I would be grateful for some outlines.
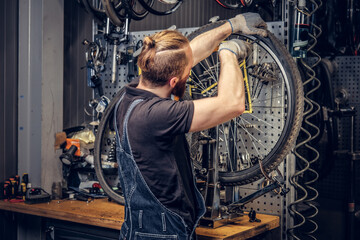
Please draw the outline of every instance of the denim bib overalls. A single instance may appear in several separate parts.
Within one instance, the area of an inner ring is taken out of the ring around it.
[[[126,112],[123,123],[122,136],[119,135],[119,129],[117,129],[116,114],[118,107],[124,96],[124,94],[115,107],[115,123],[117,144],[116,151],[117,160],[119,165],[119,177],[125,200],[125,213],[124,222],[121,228],[120,235],[120,239],[129,240],[172,240],[176,239],[181,240],[188,240],[196,238],[194,232],[198,221],[205,212],[205,208],[204,201],[200,193],[194,185],[197,207],[195,226],[187,226],[183,218],[167,208],[159,201],[151,191],[145,181],[133,157],[128,137],[127,127],[130,114],[136,105],[143,101],[142,99],[133,100]],[[192,182],[195,184],[195,180]]]

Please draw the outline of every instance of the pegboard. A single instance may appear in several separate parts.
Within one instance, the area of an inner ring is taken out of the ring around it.
[[[336,64],[334,73],[332,78],[333,88],[335,92],[340,89],[344,89],[347,93],[348,99],[346,106],[354,106],[357,111],[357,115],[355,118],[355,132],[354,137],[355,139],[354,150],[360,151],[360,90],[359,75],[360,77],[360,57],[356,56],[340,56],[342,57],[337,57],[332,61]],[[344,154],[342,154],[334,157],[334,165],[330,173],[325,178],[321,180],[316,184],[321,197],[340,200],[348,200],[349,170],[350,163],[349,158]],[[350,118],[341,118],[338,122],[338,140],[339,138],[338,147],[339,150],[345,152],[350,149]],[[360,185],[360,174],[359,162],[355,162],[356,170],[356,184]],[[358,202],[360,199],[360,189],[355,187],[355,197]],[[326,147],[322,146],[321,152],[329,151],[329,149],[323,149]]]
[[[357,116],[355,119],[355,139],[357,139],[354,148],[360,150],[360,129],[359,125],[360,97],[360,57],[356,56],[347,56],[345,57],[336,57],[334,61],[335,61],[336,65],[336,69],[335,73],[333,77],[333,87],[335,92],[340,89],[343,89],[347,92],[348,100],[347,102],[348,106],[353,106],[358,111]],[[349,149],[350,145],[350,118],[342,118],[339,122],[339,148],[343,150]]]
[[[118,65],[117,70],[116,81],[111,84],[112,71],[111,67],[113,48],[110,44],[108,51],[108,57],[106,61],[106,70],[102,74],[104,93],[110,99],[124,86],[128,84],[127,73],[127,65]],[[283,216],[284,212],[283,209],[287,209],[287,202],[285,198],[273,192],[269,192],[263,196],[258,198],[245,206],[245,210],[249,210],[251,208],[255,209],[257,212]],[[288,38],[284,33],[284,22],[273,22],[267,23],[269,31],[270,31],[283,42]],[[263,180],[260,180],[253,183],[239,187],[241,196],[244,197],[258,190]],[[154,31],[134,32],[130,34],[130,40],[129,44],[136,45],[138,41],[143,39],[143,38],[159,31],[158,29]],[[289,179],[289,176],[293,174],[294,171],[286,171],[286,165],[289,166],[289,164],[282,164],[279,167],[280,171],[285,175],[285,179]],[[186,36],[198,28],[188,28],[186,29],[177,29]],[[119,52],[125,52],[126,45],[117,47]],[[104,152],[109,151],[109,146],[104,142],[103,149]],[[288,181],[285,185],[289,186]],[[271,142],[271,138],[267,140]],[[290,166],[294,166],[292,162]]]

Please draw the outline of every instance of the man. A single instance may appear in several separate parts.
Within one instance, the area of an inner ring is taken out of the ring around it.
[[[230,19],[224,24],[210,31],[201,34],[190,42],[177,31],[166,30],[145,38],[143,49],[138,59],[138,66],[143,70],[138,83],[126,86],[125,93],[116,106],[116,120],[118,145],[117,150],[120,177],[125,199],[125,219],[120,234],[120,239],[196,239],[194,232],[198,221],[205,211],[203,198],[196,188],[192,169],[192,165],[185,139],[184,134],[210,128],[227,121],[243,113],[245,106],[244,80],[237,61],[246,57],[248,49],[247,44],[239,40],[233,40],[220,43],[233,32],[241,32],[245,34],[260,34],[266,37],[266,30],[257,27],[267,28],[265,24],[258,14],[246,13]],[[216,97],[192,101],[175,101],[170,98],[171,94],[181,97],[185,91],[185,85],[190,73],[191,68],[211,54],[219,45],[220,73],[218,87],[218,93]]]

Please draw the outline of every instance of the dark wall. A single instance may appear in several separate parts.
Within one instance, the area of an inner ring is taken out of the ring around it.
[[[0,84],[0,183],[11,176],[16,174],[17,170],[17,109],[18,87],[18,1],[0,0]],[[16,226],[10,212],[0,211],[0,238],[11,240],[16,239]]]
[[[17,107],[18,85],[18,14],[18,1],[14,1],[0,0],[0,81],[0,182],[11,176],[16,174],[17,168]]]
[[[88,102],[92,97],[92,90],[87,86],[86,79],[86,68],[80,69],[86,65],[85,56],[85,48],[82,44],[82,42],[85,38],[91,40],[92,38],[92,20],[78,2],[73,0],[69,1],[64,1],[64,100],[63,98],[64,109],[63,114],[64,128],[67,128],[79,125],[92,119],[86,115],[84,111],[84,107],[87,106]]]

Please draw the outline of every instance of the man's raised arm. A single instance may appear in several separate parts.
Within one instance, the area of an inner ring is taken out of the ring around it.
[[[240,69],[238,61],[240,59],[245,59],[250,49],[249,45],[241,40],[235,39],[223,43],[219,46],[220,72],[218,86],[218,92],[217,96],[193,101],[194,103],[194,113],[190,130],[190,132],[198,131],[210,128],[238,116],[244,112],[245,108],[245,101],[244,82],[241,70]]]
[[[229,36],[232,32],[231,26],[229,22],[226,22],[226,23],[220,26],[209,31],[203,33],[195,38],[190,42],[190,46],[192,50],[193,54],[194,63],[193,66],[194,66],[204,59],[211,55],[214,50],[218,47],[221,42]]]
[[[262,20],[259,14],[255,13],[245,13],[243,14],[238,14],[233,18],[229,19],[222,25],[218,27],[203,33],[198,36],[191,41],[190,44],[191,50],[192,48],[194,62],[193,67],[197,64],[202,60],[206,58],[216,49],[218,45],[232,33],[242,33],[248,35],[260,35],[266,37],[267,33],[266,29],[267,29],[266,23]]]

